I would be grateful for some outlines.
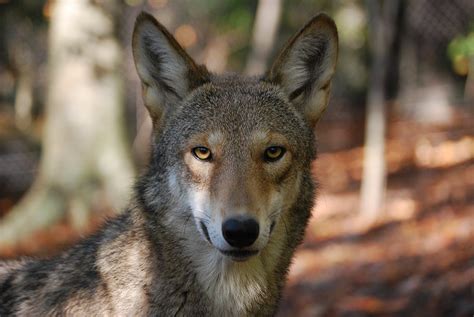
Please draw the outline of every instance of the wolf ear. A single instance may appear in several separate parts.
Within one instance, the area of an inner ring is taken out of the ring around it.
[[[144,102],[151,116],[154,125],[159,124],[164,114],[171,110],[178,103],[193,89],[209,81],[209,74],[206,68],[202,66],[198,66],[173,37],[154,17],[149,14],[142,12],[137,18],[135,24],[132,41],[133,54],[136,68],[142,84],[142,90]]]
[[[280,53],[267,75],[266,80],[281,86],[287,95],[291,103],[301,112],[312,127],[317,123],[327,106],[330,90],[330,82],[335,70],[338,52],[338,38],[336,25],[331,18],[324,14],[319,14],[313,18],[294,36],[288,41],[286,45]]]

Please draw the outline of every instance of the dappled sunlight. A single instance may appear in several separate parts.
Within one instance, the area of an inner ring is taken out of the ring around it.
[[[397,220],[407,220],[415,216],[416,212],[419,211],[420,203],[408,192],[399,191],[396,195],[399,197],[394,197],[386,202],[386,210],[385,217],[386,221]]]
[[[423,138],[417,141],[415,148],[415,163],[417,166],[430,168],[443,167],[447,167],[468,161],[474,158],[474,137],[470,136],[465,136],[456,140],[444,140],[436,144],[435,144],[428,139]]]
[[[474,257],[474,250],[469,246],[474,238],[474,209],[471,205],[455,209],[448,207],[444,207],[424,218],[405,221],[396,221],[365,231],[349,234],[344,232],[337,236],[312,239],[308,238],[298,252],[290,272],[287,294],[289,298],[282,307],[290,306],[286,312],[296,309],[303,313],[306,309],[319,309],[318,315],[332,315],[335,309],[336,315],[350,312],[379,313],[399,313],[413,309],[413,299],[424,294],[432,296],[469,289],[474,280],[473,269],[467,260]],[[339,228],[341,223],[348,220],[334,219],[325,223],[324,226],[331,226]],[[460,299],[460,308],[468,303]],[[312,297],[313,306],[306,303]]]

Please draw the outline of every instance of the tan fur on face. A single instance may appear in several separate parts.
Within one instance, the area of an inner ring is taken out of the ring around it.
[[[184,154],[184,160],[189,170],[194,182],[199,188],[204,189],[209,187],[209,182],[212,176],[212,172],[215,168],[215,164],[198,160],[192,153],[192,149],[196,147],[203,146],[211,150],[212,156],[217,156],[218,157],[222,155],[222,147],[224,143],[224,137],[222,133],[217,131],[207,134],[201,134],[193,137],[190,140]]]
[[[293,151],[288,141],[283,135],[273,132],[259,130],[250,135],[248,147],[232,148],[231,137],[215,132],[199,135],[189,142],[188,150],[184,155],[184,159],[196,188],[207,193],[206,198],[210,200],[209,204],[212,210],[206,211],[222,219],[242,214],[264,220],[273,212],[278,212],[274,208],[281,209],[278,205],[282,204],[287,188],[289,192],[296,185],[297,177],[292,169]],[[265,162],[264,157],[264,151],[271,146],[280,146],[285,148],[286,152],[280,160],[273,162]],[[212,151],[212,160],[208,162],[199,160],[192,154],[191,149],[198,146],[206,146]],[[237,155],[230,155],[231,152],[237,152]]]

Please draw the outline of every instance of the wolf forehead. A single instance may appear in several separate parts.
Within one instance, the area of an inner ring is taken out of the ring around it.
[[[172,132],[175,137],[187,138],[194,134],[211,132],[216,130],[230,136],[244,138],[249,136],[256,131],[281,133],[291,140],[309,141],[312,137],[312,132],[300,113],[288,100],[286,96],[278,86],[267,82],[263,79],[258,77],[250,78],[234,74],[221,76],[213,76],[212,80],[193,90],[181,103],[169,120],[168,128],[174,127]]]

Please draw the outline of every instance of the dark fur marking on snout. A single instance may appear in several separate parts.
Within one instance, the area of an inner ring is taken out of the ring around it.
[[[276,221],[274,221],[271,223],[270,230],[270,235],[272,233],[275,227],[276,223]]]
[[[206,238],[208,242],[212,244],[212,242],[211,242],[207,227],[205,225],[201,220],[200,224],[202,231],[203,231]]]

